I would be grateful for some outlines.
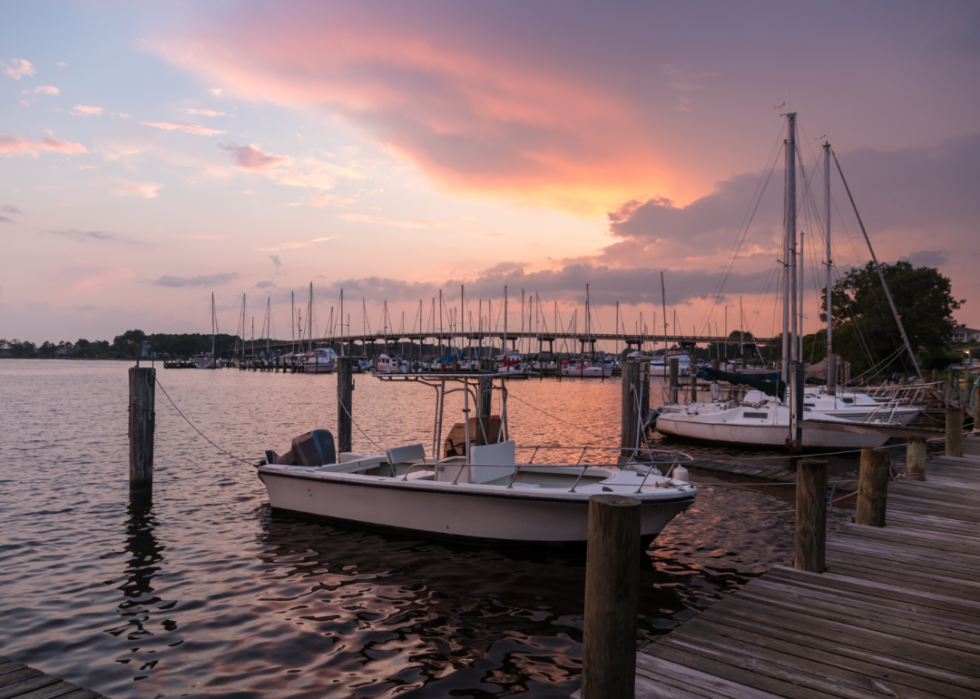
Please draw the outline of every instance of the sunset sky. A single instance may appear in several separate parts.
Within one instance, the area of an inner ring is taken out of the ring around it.
[[[537,294],[552,328],[556,301],[565,325],[591,288],[597,329],[613,332],[617,300],[629,331],[642,319],[662,332],[660,271],[665,273],[670,324],[702,333],[736,325],[741,296],[748,329],[767,337],[774,331],[774,275],[781,251],[784,112],[798,112],[804,180],[814,179],[798,224],[806,233],[807,331],[819,325],[815,285],[823,286],[822,142],[829,139],[844,170],[880,260],[939,266],[964,304],[956,320],[980,328],[980,6],[975,2],[662,2],[284,2],[132,3],[91,1],[4,3],[0,46],[0,338],[33,340],[109,339],[133,327],[149,332],[210,332],[210,293],[215,293],[221,331],[234,333],[244,293],[258,332],[271,297],[274,335],[290,337],[290,291],[304,308],[312,281],[320,336],[343,288],[352,333],[362,329],[362,298],[372,329],[379,329],[384,301],[395,324],[417,325],[420,298],[429,327],[432,301],[441,288],[449,305],[458,307],[461,284],[476,323],[479,300],[492,301],[495,325],[505,284],[512,301],[509,325],[520,325],[520,293]],[[835,174],[833,230],[837,275],[870,259],[842,185]]]

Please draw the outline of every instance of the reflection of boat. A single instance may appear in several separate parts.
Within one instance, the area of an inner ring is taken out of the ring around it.
[[[304,359],[303,366],[303,372],[312,374],[329,373],[334,371],[336,367],[337,354],[333,349],[321,347],[307,353]]]
[[[580,543],[586,540],[589,497],[601,493],[627,495],[641,500],[641,536],[649,541],[693,502],[696,490],[679,468],[672,478],[663,476],[656,466],[670,468],[689,458],[677,452],[641,451],[649,460],[637,466],[641,472],[617,469],[616,464],[597,462],[581,448],[550,447],[554,453],[568,448],[572,465],[536,463],[534,458],[547,447],[535,447],[527,460],[517,461],[517,446],[507,438],[505,407],[499,429],[485,427],[495,421],[473,418],[462,423],[464,454],[438,459],[428,456],[422,443],[388,449],[385,454],[335,453],[333,437],[322,429],[294,438],[291,450],[282,456],[267,451],[267,463],[258,468],[273,508],[368,525],[404,529],[434,535],[492,540],[549,543]],[[378,375],[379,379],[421,382],[436,388],[436,415],[432,454],[441,446],[443,409],[446,392],[463,390],[467,414],[471,391],[480,379],[504,379],[502,374]],[[611,449],[613,462],[620,455],[620,448]],[[480,439],[470,431],[480,429]],[[499,389],[506,404],[506,391]]]

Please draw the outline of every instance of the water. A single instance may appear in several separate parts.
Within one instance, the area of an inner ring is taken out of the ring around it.
[[[199,437],[157,391],[155,495],[151,506],[131,505],[128,498],[127,365],[111,362],[0,359],[0,653],[113,697],[218,696],[253,697],[487,697],[491,696],[566,697],[579,686],[585,561],[566,552],[439,543],[404,535],[385,535],[271,514],[263,487],[252,467],[223,454]],[[707,485],[690,511],[678,517],[645,553],[640,576],[639,643],[662,635],[775,563],[792,561],[793,504],[775,494]],[[256,461],[267,447],[283,451],[292,437],[313,428],[336,426],[335,377],[220,371],[165,371],[158,367],[158,377],[174,402],[206,435],[232,454]],[[509,383],[511,436],[519,443],[616,445],[619,437],[619,380],[548,380]],[[420,385],[387,384],[358,375],[354,395],[354,449],[376,452],[371,440],[386,446],[431,440],[434,390]],[[710,458],[759,458],[714,449],[700,452]],[[832,527],[850,519],[848,512],[833,510]],[[447,418],[457,415],[459,393],[447,404]]]

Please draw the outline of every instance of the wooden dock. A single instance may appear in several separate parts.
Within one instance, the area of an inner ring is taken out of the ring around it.
[[[964,439],[964,458],[937,457],[930,460],[926,482],[903,480],[888,488],[886,528],[847,525],[843,531],[827,538],[827,573],[815,574],[778,566],[637,653],[636,697],[690,699],[710,697],[769,699],[774,697],[872,699],[942,697],[952,699],[980,698],[980,437]]]
[[[0,655],[0,699],[105,699],[102,694],[75,685]]]

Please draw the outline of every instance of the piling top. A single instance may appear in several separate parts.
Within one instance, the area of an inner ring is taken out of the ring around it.
[[[604,494],[600,495],[592,495],[589,499],[601,505],[613,507],[637,507],[642,504],[638,499],[627,496]]]

